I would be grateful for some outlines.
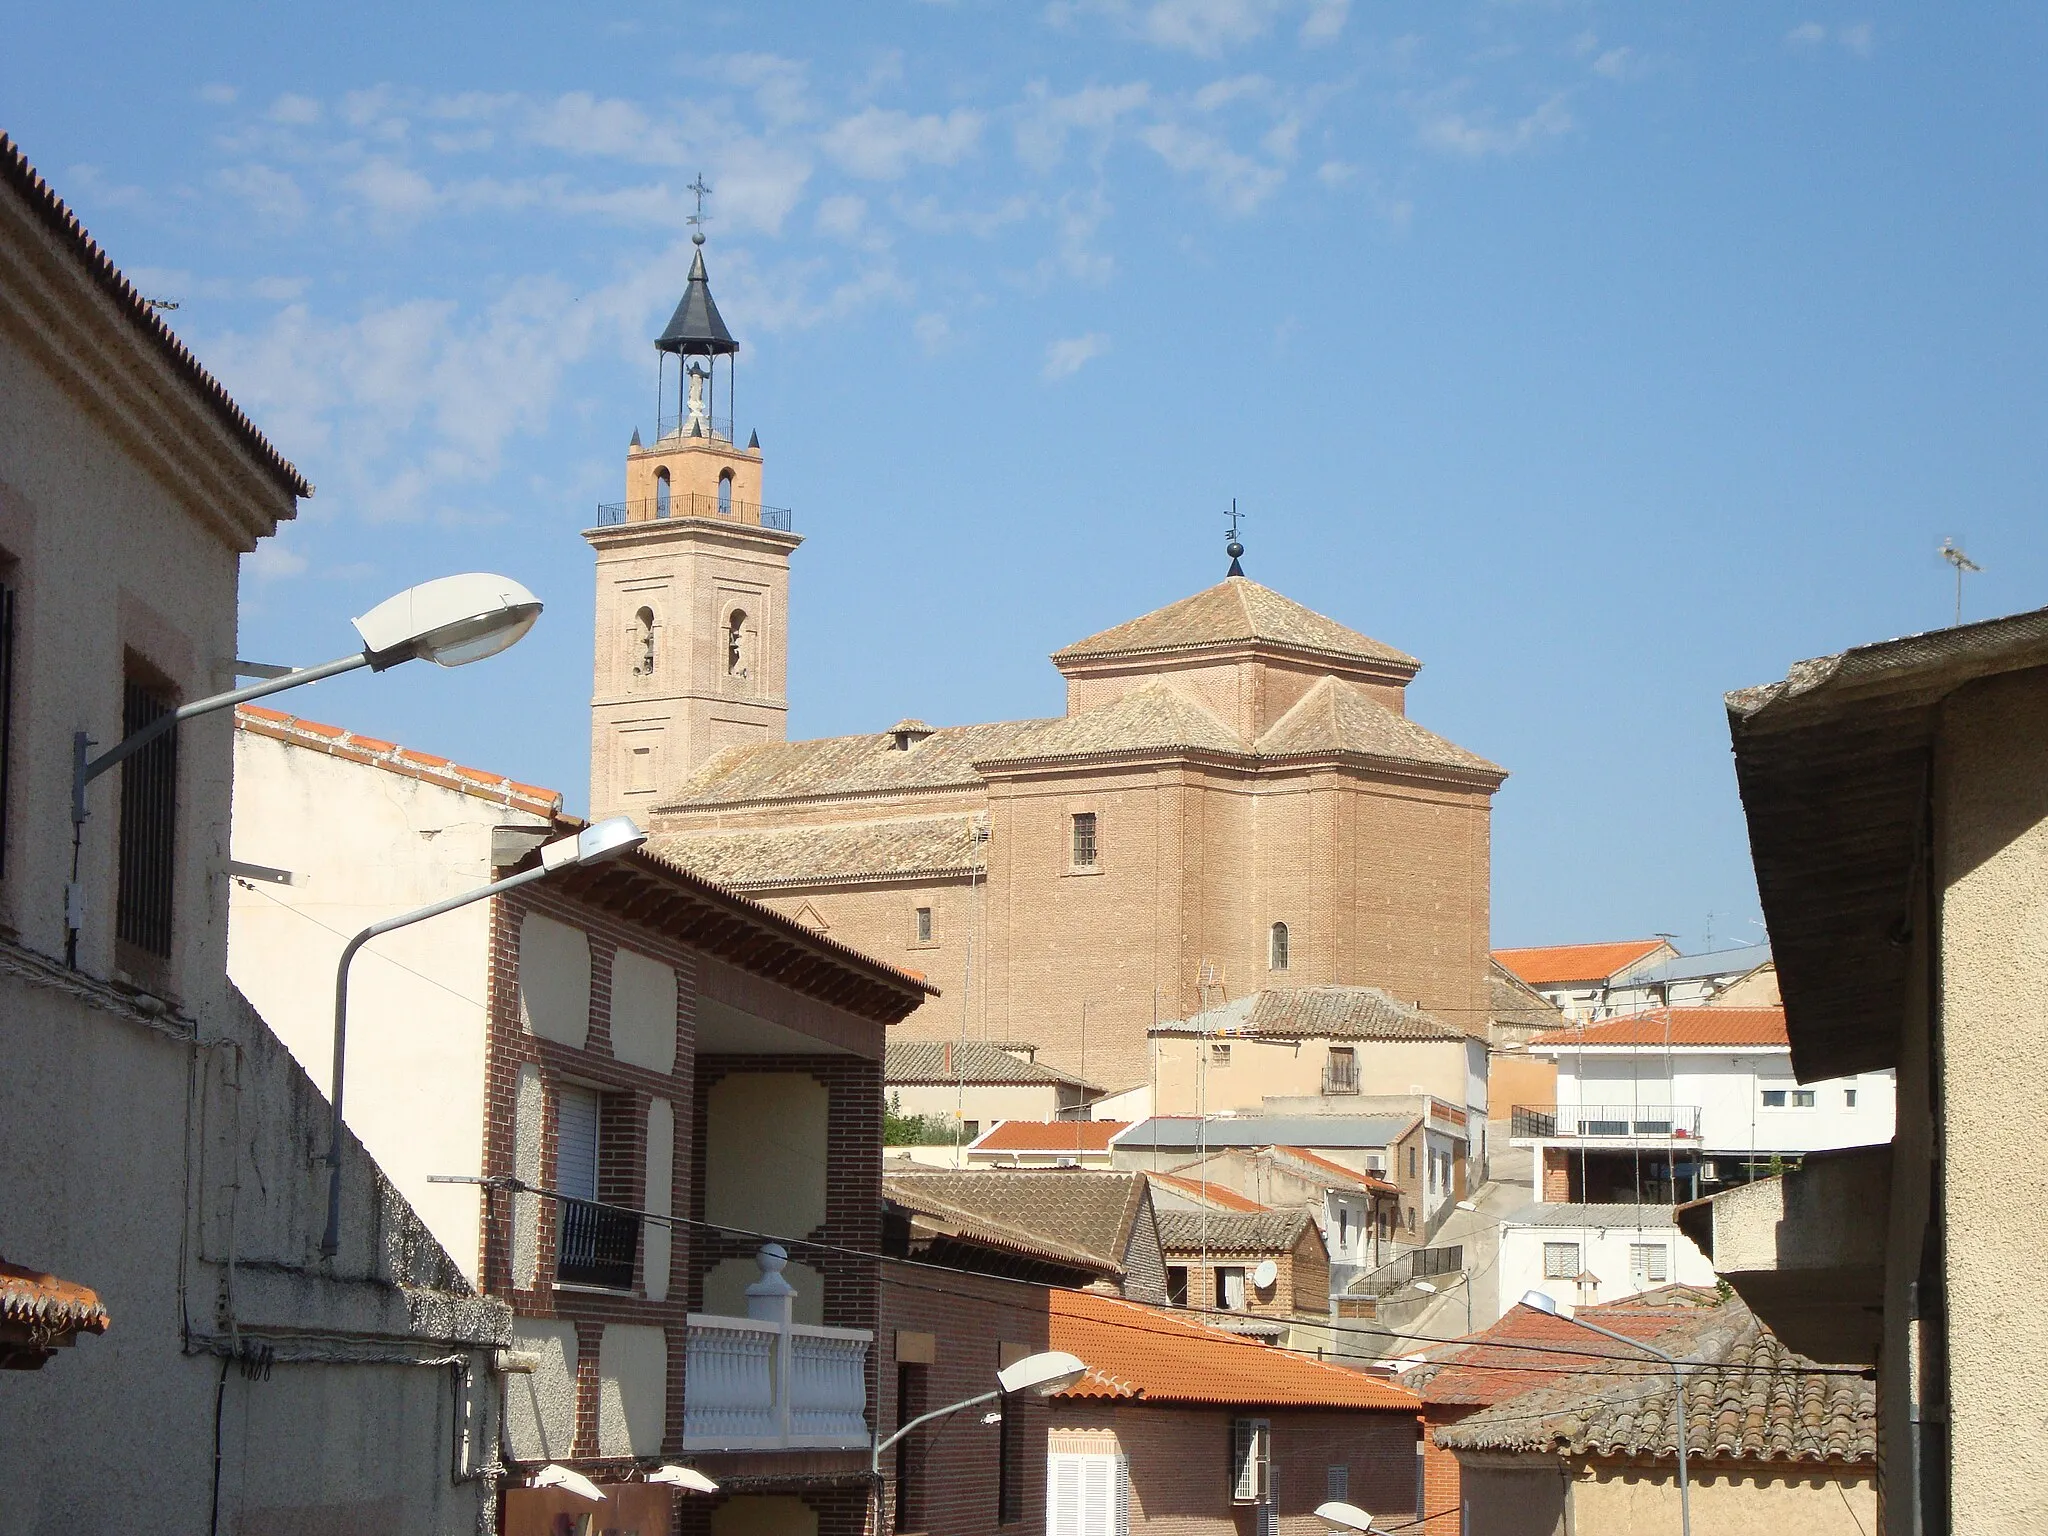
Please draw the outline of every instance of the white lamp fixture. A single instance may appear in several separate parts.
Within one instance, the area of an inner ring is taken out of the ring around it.
[[[1374,1530],[1370,1513],[1352,1504],[1333,1501],[1318,1506],[1314,1514],[1333,1532],[1357,1533],[1361,1536],[1371,1536]]]
[[[1028,1356],[998,1371],[998,1379],[1002,1393],[1009,1394],[1030,1390],[1045,1396],[1053,1395],[1077,1383],[1086,1373],[1087,1366],[1077,1357],[1067,1352],[1051,1351]]]
[[[1569,1303],[1562,1303],[1545,1292],[1533,1289],[1525,1292],[1519,1303],[1536,1311],[1573,1321],[1573,1310]]]
[[[1431,1295],[1438,1294],[1438,1288],[1429,1282],[1417,1280],[1413,1284],[1413,1289]]]
[[[435,579],[395,595],[352,622],[364,642],[370,665],[377,671],[415,657],[453,668],[491,656],[517,642],[532,627],[543,605],[522,584],[505,577],[483,573],[467,573]]]
[[[533,1477],[531,1485],[537,1488],[556,1487],[595,1502],[606,1502],[606,1496],[591,1480],[570,1469],[551,1463]]]
[[[645,843],[646,835],[629,816],[617,816],[587,827],[572,836],[554,840],[541,848],[541,869],[550,872],[571,865],[590,865],[630,851]]]
[[[646,1474],[646,1482],[654,1484],[672,1484],[691,1491],[706,1493],[718,1492],[719,1484],[695,1469],[673,1464],[665,1464]]]

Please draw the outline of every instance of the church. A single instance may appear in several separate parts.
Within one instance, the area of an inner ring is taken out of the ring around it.
[[[1067,683],[1063,716],[951,727],[908,718],[860,736],[788,741],[786,680],[791,558],[802,542],[785,510],[764,505],[759,437],[740,448],[729,416],[736,342],[713,302],[700,237],[685,294],[656,344],[661,415],[651,444],[635,434],[627,455],[624,502],[604,507],[586,535],[597,556],[591,815],[632,814],[660,853],[848,944],[929,978],[942,992],[893,1029],[899,1037],[1033,1043],[1041,1060],[1117,1094],[1148,1084],[1148,1029],[1272,986],[1374,985],[1477,1036],[1486,1032],[1491,800],[1506,771],[1410,720],[1404,693],[1422,663],[1243,576],[1236,543],[1220,583],[1069,645],[1050,658]]]

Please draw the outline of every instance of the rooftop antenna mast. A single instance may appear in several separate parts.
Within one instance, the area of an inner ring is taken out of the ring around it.
[[[1228,576],[1243,577],[1240,561],[1244,548],[1240,538],[1239,522],[1241,515],[1234,497],[1227,515],[1229,522],[1226,550],[1231,562],[1227,572]]]
[[[1956,569],[1956,590],[1955,623],[1960,626],[1962,620],[1963,579],[1966,572],[1974,573],[1981,572],[1982,567],[1970,559],[1964,551],[1953,539],[1945,538],[1938,554]]]

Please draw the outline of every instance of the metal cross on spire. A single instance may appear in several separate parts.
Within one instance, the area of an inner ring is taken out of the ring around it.
[[[1239,520],[1244,514],[1240,513],[1235,497],[1226,516],[1229,521],[1228,536],[1226,544],[1226,552],[1231,559],[1227,575],[1240,577],[1244,575],[1240,562],[1244,549],[1239,532]]]
[[[686,217],[686,223],[693,227],[693,242],[699,245],[705,243],[701,226],[711,217],[704,212],[704,199],[714,191],[705,181],[700,170],[695,180],[684,188],[695,194],[696,204],[694,213]]]

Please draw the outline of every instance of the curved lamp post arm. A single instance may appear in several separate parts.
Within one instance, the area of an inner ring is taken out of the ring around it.
[[[1003,1395],[998,1388],[923,1414],[903,1425],[885,1439],[878,1441],[871,1452],[871,1475],[879,1475],[881,1454],[909,1434],[927,1423],[960,1411],[996,1400]]]

